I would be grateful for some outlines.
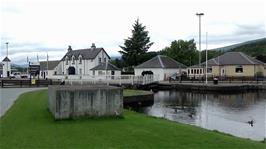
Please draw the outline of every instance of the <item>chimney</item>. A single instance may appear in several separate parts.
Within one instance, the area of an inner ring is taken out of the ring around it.
[[[72,49],[70,45],[68,47],[68,52],[71,51],[72,51]]]
[[[92,49],[96,48],[95,43],[92,43],[91,49],[92,47]]]

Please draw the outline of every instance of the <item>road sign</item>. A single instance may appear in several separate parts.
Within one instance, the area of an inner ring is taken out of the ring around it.
[[[29,72],[30,74],[35,76],[39,75],[40,69],[40,65],[29,65]]]

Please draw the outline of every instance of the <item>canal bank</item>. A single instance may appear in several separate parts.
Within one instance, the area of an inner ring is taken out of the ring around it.
[[[216,84],[192,83],[187,83],[169,82],[161,82],[156,85],[158,86],[153,87],[153,89],[162,90],[167,90],[174,89],[181,90],[194,91],[198,91],[219,92],[242,92],[251,91],[266,90],[266,84],[229,84],[224,83]]]
[[[0,136],[0,149],[11,148],[84,148],[141,148],[139,149],[148,148],[170,148],[189,149],[187,148],[200,149],[214,148],[225,149],[229,148],[234,149],[244,148],[247,149],[258,149],[265,148],[265,144],[255,141],[234,137],[188,125],[181,124],[158,118],[149,117],[142,114],[126,110],[124,112],[124,119],[119,119],[107,118],[101,119],[73,120],[55,121],[47,109],[47,100],[48,98],[46,90],[45,90],[23,94],[5,116],[0,119],[0,123],[2,128],[2,132]]]
[[[128,109],[128,108],[133,107],[145,106],[149,106],[154,104],[154,96],[153,92],[149,91],[137,90],[128,89],[124,89],[123,92],[123,103],[124,107]]]

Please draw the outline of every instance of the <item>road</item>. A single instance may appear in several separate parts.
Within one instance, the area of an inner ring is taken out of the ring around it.
[[[0,88],[0,117],[4,115],[7,110],[11,107],[20,94],[31,91],[39,90],[43,89],[47,89],[47,87],[45,88]]]

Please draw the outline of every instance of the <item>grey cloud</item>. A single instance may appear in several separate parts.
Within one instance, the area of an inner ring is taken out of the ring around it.
[[[265,36],[265,26],[263,25],[235,25],[237,26],[237,30],[234,33],[234,34],[239,35],[254,35],[261,36]]]
[[[236,25],[236,29],[232,32],[225,33],[221,35],[217,35],[210,33],[209,34],[208,39],[208,43],[214,45],[223,45],[227,46],[229,45],[243,42],[256,39],[263,38],[265,37],[265,32],[264,25],[260,24],[261,25]],[[205,42],[205,38],[203,38],[203,42]]]

